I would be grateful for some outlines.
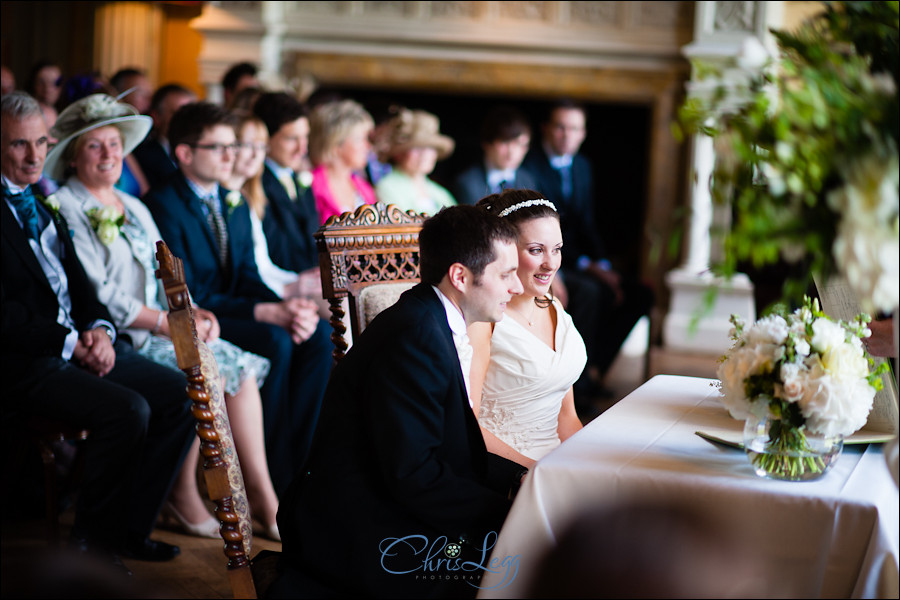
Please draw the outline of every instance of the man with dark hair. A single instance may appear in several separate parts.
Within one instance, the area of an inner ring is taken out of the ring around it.
[[[258,71],[257,67],[253,64],[248,62],[240,62],[230,67],[223,77],[222,82],[224,97],[224,107],[230,107],[234,98],[241,90],[251,87],[261,87],[257,77]]]
[[[142,69],[131,67],[119,69],[110,79],[110,84],[119,94],[131,90],[122,100],[133,106],[142,114],[148,114],[151,106],[153,90],[149,80],[146,74]]]
[[[523,113],[514,107],[508,106],[497,106],[487,113],[482,124],[480,137],[484,155],[482,162],[472,165],[456,177],[452,191],[454,196],[460,204],[474,204],[487,195],[499,192],[506,188],[533,189],[537,186],[529,173],[520,167],[529,147],[531,136],[531,127]]]
[[[520,465],[488,453],[469,400],[464,377],[471,355],[465,328],[475,321],[497,322],[502,316],[508,301],[523,288],[516,275],[518,260],[514,230],[505,222],[472,205],[447,208],[425,222],[419,236],[421,283],[402,295],[399,301],[376,317],[333,371],[309,461],[281,500],[278,521],[283,540],[282,573],[270,589],[271,597],[295,597],[299,592],[312,597],[417,597],[474,596],[492,544],[510,506],[510,498],[525,472]],[[436,563],[422,568],[428,556]]]
[[[168,128],[171,118],[180,107],[196,99],[195,93],[180,84],[171,83],[162,86],[155,91],[151,99],[148,113],[154,121],[154,127],[150,134],[132,153],[140,166],[150,188],[161,184],[174,174],[177,170],[168,139]]]
[[[194,436],[184,374],[144,359],[125,339],[119,339],[108,310],[100,302],[76,255],[67,224],[60,213],[33,192],[46,160],[48,134],[39,103],[24,92],[14,92],[2,98],[2,133],[0,137],[0,161],[4,195],[0,206],[2,253],[2,361],[3,420],[6,427],[31,417],[63,421],[91,431],[84,449],[83,475],[70,542],[78,552],[97,553],[125,571],[117,555],[144,560],[170,560],[180,553],[178,547],[148,538]]]
[[[568,302],[566,307],[587,346],[589,368],[575,386],[576,404],[581,411],[589,408],[589,396],[605,393],[599,383],[618,354],[619,349],[638,320],[650,312],[654,299],[653,292],[647,285],[618,273],[610,261],[595,220],[595,194],[591,163],[579,151],[586,135],[586,112],[583,106],[571,100],[562,100],[550,106],[542,127],[542,142],[526,156],[523,166],[536,180],[536,188],[556,204],[560,217],[564,243],[563,262],[557,284],[564,288]],[[591,380],[592,369],[598,381]]]
[[[144,198],[171,252],[183,260],[187,283],[197,304],[214,312],[219,320],[222,337],[244,349],[266,357],[271,361],[271,370],[261,390],[266,447],[271,476],[277,492],[282,493],[305,458],[311,441],[331,363],[332,345],[327,324],[319,319],[316,303],[303,297],[282,300],[261,281],[254,258],[249,210],[246,203],[228,205],[225,200],[228,192],[217,183],[229,179],[235,158],[236,138],[224,109],[208,101],[185,104],[173,117],[169,129],[169,139],[178,164],[178,172],[165,183],[150,190]]]
[[[272,261],[281,268],[299,273],[318,267],[318,255],[313,235],[318,228],[319,222],[310,185],[302,185],[299,174],[306,157],[310,126],[304,106],[291,95],[282,92],[262,94],[255,104],[253,111],[266,125],[269,135],[268,151],[262,181],[268,204],[263,220],[263,227]]]

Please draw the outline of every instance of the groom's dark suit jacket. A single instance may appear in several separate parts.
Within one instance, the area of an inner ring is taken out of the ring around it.
[[[329,590],[352,596],[413,597],[452,595],[474,595],[477,589],[461,581],[422,581],[436,572],[423,571],[421,564],[432,543],[439,553],[447,542],[465,541],[466,556],[472,557],[472,546],[480,548],[488,531],[498,532],[510,506],[509,485],[522,468],[508,461],[490,463],[482,436],[468,399],[459,361],[443,305],[430,285],[418,284],[375,319],[332,372],[308,463],[281,500],[278,518],[286,567],[316,579],[321,588],[306,583],[306,589]],[[425,537],[428,548],[414,554],[426,542],[417,537],[412,547],[400,543],[383,558],[389,540],[412,535]],[[277,595],[304,593],[287,585],[290,574],[276,584]],[[385,570],[412,572],[402,575]]]

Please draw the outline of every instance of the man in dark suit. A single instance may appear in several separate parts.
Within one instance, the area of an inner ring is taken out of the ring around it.
[[[268,204],[262,223],[272,262],[284,269],[302,274],[306,271],[313,270],[318,278],[318,255],[313,235],[320,225],[310,186],[302,183],[299,176],[307,151],[309,131],[309,123],[305,108],[293,97],[281,91],[262,94],[254,105],[254,112],[266,125],[269,135],[269,145],[262,181]]]
[[[542,143],[530,151],[522,166],[536,178],[536,189],[556,204],[560,217],[564,244],[563,261],[556,291],[567,300],[567,309],[586,343],[589,367],[593,367],[598,377],[596,381],[591,381],[589,368],[575,386],[578,408],[585,408],[586,396],[598,393],[599,382],[611,365],[621,346],[639,318],[649,313],[654,301],[653,292],[646,284],[623,276],[613,268],[598,230],[594,212],[595,200],[592,167],[588,159],[578,152],[586,136],[586,115],[583,106],[564,99],[552,106],[542,127]]]
[[[38,102],[23,92],[15,92],[2,98],[2,160],[3,200],[0,206],[2,221],[2,354],[3,418],[7,425],[31,416],[61,420],[91,431],[84,450],[84,471],[71,538],[72,546],[80,552],[96,552],[123,569],[118,554],[142,560],[170,560],[180,552],[178,547],[148,539],[162,506],[194,436],[184,374],[144,359],[125,341],[117,338],[117,332],[78,260],[65,219],[32,193],[41,174],[47,151],[47,129]]]
[[[520,167],[529,147],[531,136],[531,128],[526,117],[516,108],[508,106],[498,106],[488,112],[483,122],[480,135],[483,153],[483,161],[472,165],[457,176],[452,187],[452,193],[460,204],[475,204],[484,197],[510,188],[519,189],[535,189],[535,182],[530,173]]]
[[[250,218],[247,204],[225,202],[229,192],[218,185],[230,175],[235,156],[235,135],[224,109],[207,101],[185,105],[173,116],[169,129],[169,138],[180,169],[167,182],[150,190],[144,199],[171,251],[183,260],[186,280],[197,304],[217,314],[223,338],[246,350],[262,355],[271,361],[271,369],[261,390],[266,444],[270,473],[277,492],[282,493],[305,458],[312,436],[331,365],[332,346],[329,325],[319,319],[316,303],[303,297],[282,300],[262,282],[254,260]]]
[[[167,137],[169,122],[176,111],[182,106],[197,99],[195,94],[180,84],[167,84],[156,90],[151,99],[149,114],[154,121],[154,125],[150,135],[131,153],[137,161],[147,181],[148,186],[152,188],[167,180],[177,169]]]
[[[419,236],[421,283],[401,296],[399,302],[376,317],[333,371],[309,461],[280,503],[278,521],[283,540],[282,573],[269,592],[275,596],[413,597],[474,596],[492,544],[510,506],[511,495],[526,471],[519,465],[488,453],[468,398],[466,379],[472,357],[465,326],[477,321],[495,322],[501,318],[507,302],[523,289],[516,276],[517,258],[514,232],[502,221],[473,206],[454,206],[427,220]]]

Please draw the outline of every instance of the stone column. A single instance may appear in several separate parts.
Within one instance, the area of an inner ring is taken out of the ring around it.
[[[721,354],[729,348],[730,314],[737,314],[749,322],[756,318],[752,284],[745,274],[736,274],[729,280],[714,276],[709,269],[710,261],[721,259],[721,240],[714,238],[710,228],[725,229],[730,221],[728,207],[714,205],[709,187],[715,161],[714,141],[707,136],[697,135],[691,141],[690,225],[686,241],[684,263],[666,275],[671,294],[670,307],[663,326],[663,339],[665,347],[706,354]],[[781,26],[783,2],[735,1],[702,1],[696,3],[694,42],[682,49],[687,58],[724,67],[734,60],[747,37],[756,37],[772,50],[768,28]],[[727,68],[724,81],[691,81],[688,85],[688,96],[709,94],[717,85],[736,86],[740,84],[740,74],[735,73],[736,80],[730,82]]]

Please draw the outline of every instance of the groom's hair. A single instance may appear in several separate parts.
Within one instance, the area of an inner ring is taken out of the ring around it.
[[[459,263],[471,270],[477,283],[483,274],[487,265],[496,260],[494,241],[516,243],[516,230],[509,223],[479,207],[467,205],[459,205],[445,208],[425,221],[419,234],[420,274],[422,282],[437,286],[448,272],[452,264]]]

